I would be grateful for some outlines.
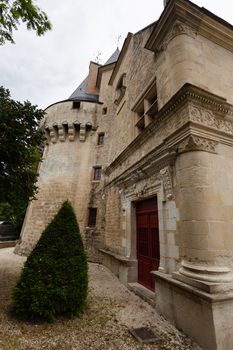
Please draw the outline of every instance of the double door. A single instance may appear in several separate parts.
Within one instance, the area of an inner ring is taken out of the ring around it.
[[[157,202],[157,197],[153,197],[153,198],[136,203],[136,209],[137,231],[137,249],[138,271],[138,282],[143,285],[147,288],[154,290],[154,278],[150,271],[158,271],[160,258],[159,239],[158,211]]]

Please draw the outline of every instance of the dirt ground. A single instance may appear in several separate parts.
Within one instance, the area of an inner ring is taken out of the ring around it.
[[[119,282],[117,278],[101,265],[95,264],[89,264],[89,291],[86,311],[80,318],[74,318],[70,320],[60,319],[53,323],[34,324],[16,320],[9,314],[10,306],[10,298],[11,290],[19,276],[21,268],[25,260],[25,258],[13,254],[13,248],[0,249],[0,350],[39,350],[43,349],[50,350],[134,350],[161,350],[165,349],[178,350],[200,350],[199,347],[172,326],[160,316],[156,312],[152,307],[131,292]],[[159,340],[154,344],[141,344],[130,334],[129,328],[147,326],[159,335]]]

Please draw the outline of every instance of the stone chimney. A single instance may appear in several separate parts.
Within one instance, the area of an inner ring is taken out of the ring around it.
[[[99,94],[99,90],[96,86],[96,81],[97,77],[98,69],[101,65],[95,62],[92,62],[91,60],[89,67],[88,83],[87,84],[86,93],[91,94],[97,95]]]

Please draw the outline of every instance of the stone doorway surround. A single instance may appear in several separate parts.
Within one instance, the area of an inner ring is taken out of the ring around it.
[[[137,243],[136,212],[136,202],[146,200],[157,196],[159,228],[160,261],[158,270],[165,273],[171,273],[175,271],[179,263],[179,249],[177,243],[176,221],[179,217],[179,212],[176,206],[172,193],[172,185],[171,170],[169,166],[162,169],[155,175],[147,179],[145,179],[133,185],[133,188],[125,189],[122,193],[122,206],[124,211],[126,246],[126,253],[127,257],[132,259],[137,262]],[[137,263],[136,262],[134,268],[128,276],[127,282],[131,283],[132,282],[137,283],[138,279]],[[170,191],[167,190],[169,186]]]
[[[142,201],[135,202],[136,208],[137,248],[138,272],[138,282],[147,288],[153,291],[155,290],[154,277],[151,273],[151,271],[157,271],[159,267],[160,256],[159,237],[158,214],[157,197],[153,197]]]

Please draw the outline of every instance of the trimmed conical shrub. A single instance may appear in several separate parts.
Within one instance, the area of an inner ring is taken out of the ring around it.
[[[87,260],[81,236],[74,212],[70,204],[66,201],[60,210],[53,220],[43,232],[41,237],[25,264],[20,278],[16,286],[13,291],[13,309],[16,315],[28,319],[39,319],[51,321],[61,315],[68,316],[80,315],[84,307],[87,294],[88,281],[87,266]]]

